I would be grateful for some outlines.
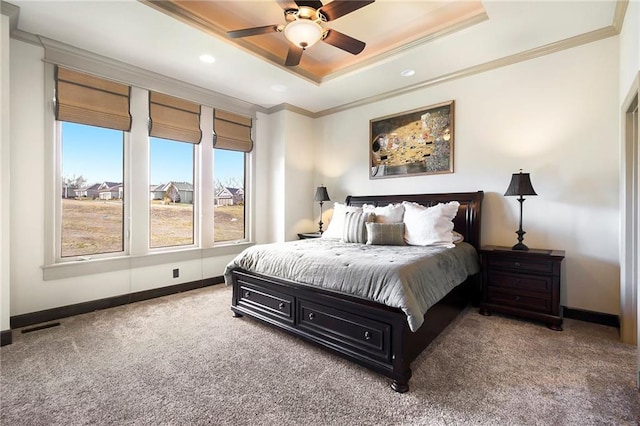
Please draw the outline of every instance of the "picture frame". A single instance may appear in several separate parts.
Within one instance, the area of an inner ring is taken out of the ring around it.
[[[454,99],[442,103],[370,120],[370,135],[369,144],[370,166],[369,178],[374,179],[450,173],[454,172]]]

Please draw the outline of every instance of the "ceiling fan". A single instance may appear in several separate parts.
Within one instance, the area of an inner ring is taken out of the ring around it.
[[[295,66],[299,64],[303,51],[320,40],[355,55],[359,54],[365,47],[365,43],[335,30],[322,27],[322,23],[331,21],[357,10],[374,2],[376,0],[335,0],[325,5],[320,1],[309,1],[299,0],[293,1],[275,0],[283,10],[286,24],[272,25],[229,31],[226,34],[231,38],[238,38],[277,32],[283,32],[286,38],[291,42],[285,62],[285,66]]]

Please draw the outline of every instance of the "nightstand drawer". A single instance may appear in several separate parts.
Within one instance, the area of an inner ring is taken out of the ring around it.
[[[486,299],[488,303],[524,309],[529,310],[533,310],[541,312],[552,312],[551,298],[546,295],[538,294],[524,293],[496,287],[488,286],[487,291]]]
[[[489,268],[497,268],[505,270],[528,272],[548,274],[553,273],[553,260],[533,260],[525,259],[527,260],[505,257],[493,256],[487,259],[487,264]]]
[[[489,270],[487,274],[488,285],[494,287],[508,288],[545,293],[548,295],[552,291],[553,277],[545,276],[527,275]]]

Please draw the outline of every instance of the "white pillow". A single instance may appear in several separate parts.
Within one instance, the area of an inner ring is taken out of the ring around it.
[[[342,239],[345,220],[345,214],[348,212],[358,212],[362,213],[362,207],[347,206],[342,203],[334,202],[334,209],[328,226],[326,230],[322,235],[321,238],[331,238]]]
[[[453,219],[456,215],[460,204],[456,201],[445,203],[441,203],[435,206],[427,207],[411,202],[403,202],[405,211],[403,220],[405,224],[405,242],[409,245],[423,246],[434,245],[443,245],[449,247],[453,247]]]
[[[376,207],[372,205],[364,204],[362,208],[364,212],[369,212],[375,214],[375,223],[398,223],[403,221],[404,209],[403,204],[399,203],[397,204],[388,204],[387,206],[379,207],[381,206]]]

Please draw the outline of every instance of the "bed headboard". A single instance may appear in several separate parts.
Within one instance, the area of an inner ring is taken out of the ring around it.
[[[346,199],[346,205],[361,206],[364,204],[368,204],[376,206],[385,206],[391,203],[398,203],[404,201],[414,202],[428,207],[441,203],[445,203],[451,201],[458,201],[460,205],[458,212],[454,220],[454,230],[462,234],[467,242],[471,244],[479,250],[481,242],[481,208],[484,192],[479,191],[475,192],[455,193],[423,194],[397,195],[349,196]]]

